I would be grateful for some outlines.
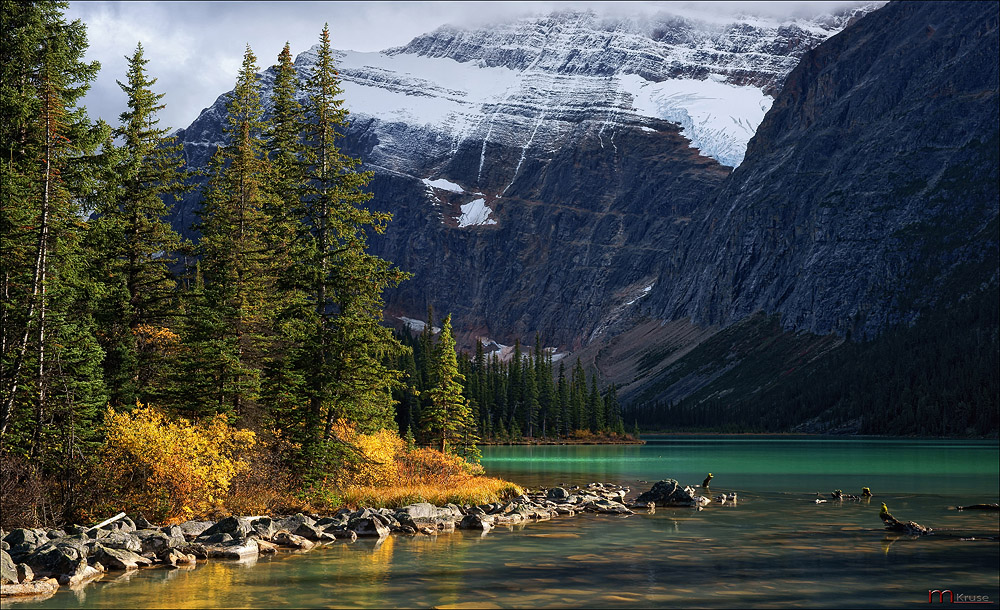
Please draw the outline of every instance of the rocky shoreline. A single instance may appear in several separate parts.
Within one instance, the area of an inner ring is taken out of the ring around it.
[[[216,521],[191,521],[171,526],[156,526],[140,516],[121,515],[96,526],[73,525],[64,529],[15,529],[10,532],[0,531],[0,594],[3,598],[26,596],[52,596],[62,585],[76,589],[109,573],[148,568],[172,569],[195,566],[199,561],[215,559],[239,560],[284,551],[307,550],[328,544],[349,543],[361,538],[381,539],[391,535],[430,536],[453,532],[458,529],[487,533],[494,528],[575,516],[580,514],[629,515],[638,512],[652,513],[657,506],[684,506],[700,508],[711,501],[671,479],[655,483],[651,489],[628,501],[631,488],[607,483],[536,489],[509,501],[473,506],[414,504],[395,509],[383,508],[341,509],[331,515],[303,514],[280,516],[232,516]],[[722,497],[721,502],[736,502],[734,497]]]

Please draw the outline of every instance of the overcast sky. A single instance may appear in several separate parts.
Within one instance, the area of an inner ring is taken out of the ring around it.
[[[642,13],[664,10],[710,14],[731,14],[744,11],[769,14],[786,14],[849,5],[857,2],[646,2],[192,2],[71,2],[65,17],[86,23],[90,47],[86,59],[101,61],[102,69],[84,101],[92,119],[103,118],[114,126],[125,106],[125,97],[115,80],[125,80],[126,56],[133,53],[138,42],[143,44],[149,74],[159,80],[153,90],[166,94],[160,125],[172,128],[185,127],[219,96],[233,87],[246,44],[252,47],[262,69],[273,64],[285,41],[289,42],[294,56],[317,43],[324,22],[329,22],[333,47],[361,51],[376,51],[407,43],[414,37],[445,24],[476,25],[559,9],[588,8],[601,12]]]

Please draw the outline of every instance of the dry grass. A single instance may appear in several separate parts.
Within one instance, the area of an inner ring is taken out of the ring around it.
[[[349,506],[384,507],[397,507],[419,502],[428,502],[440,506],[448,503],[473,505],[494,502],[523,494],[523,489],[512,483],[499,479],[482,476],[470,476],[463,480],[451,479],[445,483],[435,482],[422,482],[374,487],[351,486],[341,492],[341,500]]]
[[[248,468],[233,479],[225,499],[225,509],[232,514],[253,515],[276,514],[287,512],[299,512],[299,510],[287,510],[299,508],[296,499],[292,497],[293,478],[280,462],[278,454],[263,446],[263,450],[253,452],[247,457]]]
[[[355,483],[341,486],[327,495],[329,499],[349,506],[396,507],[418,502],[428,502],[438,505],[449,503],[462,504],[481,504],[498,501],[525,493],[520,487],[507,481],[485,476],[481,465],[469,463],[459,457],[427,448],[401,451],[396,457],[396,476],[377,485]]]

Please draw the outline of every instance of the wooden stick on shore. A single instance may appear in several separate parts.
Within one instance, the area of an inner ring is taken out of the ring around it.
[[[88,529],[88,533],[94,530],[99,529],[122,518],[126,516],[126,512],[121,512],[115,516],[108,519]]]

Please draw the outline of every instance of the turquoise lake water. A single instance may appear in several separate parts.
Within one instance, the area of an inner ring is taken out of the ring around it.
[[[391,537],[378,544],[368,540],[243,563],[212,560],[192,570],[145,570],[117,577],[110,575],[75,592],[64,589],[46,601],[18,603],[25,608],[226,607],[487,607],[808,607],[893,608],[927,603],[928,590],[942,589],[990,600],[980,607],[996,607],[1000,596],[1000,520],[997,512],[955,511],[954,506],[998,501],[1000,490],[1000,447],[996,441],[846,439],[740,436],[648,437],[644,446],[543,446],[483,447],[483,463],[489,473],[532,487],[599,481],[628,484],[637,493],[663,477],[694,485],[713,472],[712,493],[736,491],[741,499],[736,506],[712,505],[703,510],[659,508],[655,514],[612,517],[587,515],[495,530],[483,536],[462,532],[434,537]],[[917,538],[887,534],[877,516],[883,501],[897,518],[916,521],[936,529],[933,535]],[[838,489],[857,495],[867,485],[876,496],[871,502],[815,503],[816,495]]]

